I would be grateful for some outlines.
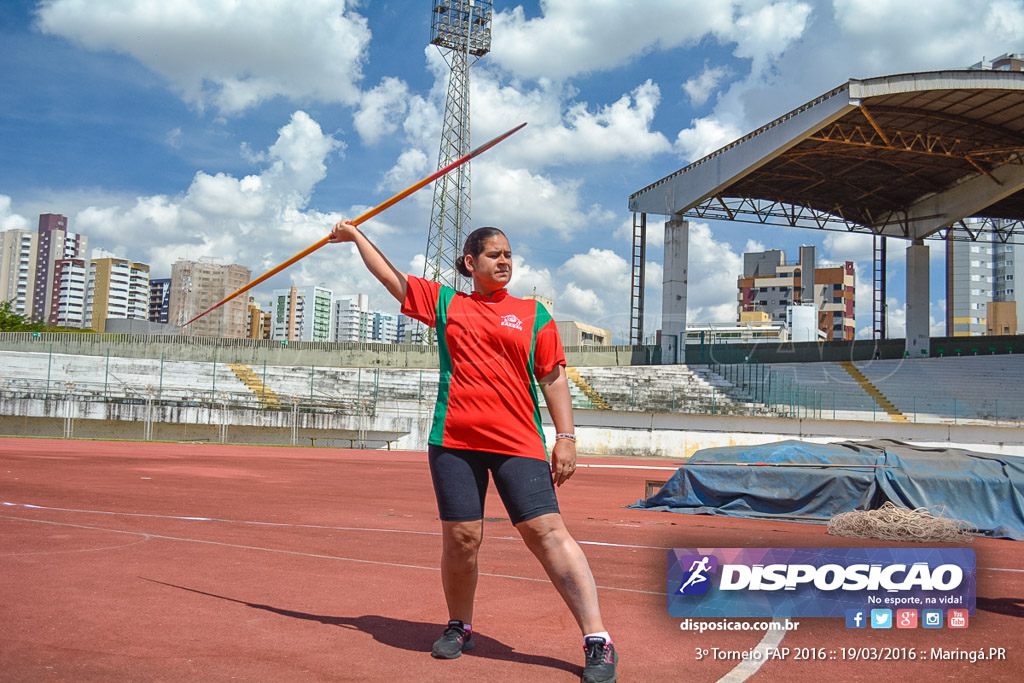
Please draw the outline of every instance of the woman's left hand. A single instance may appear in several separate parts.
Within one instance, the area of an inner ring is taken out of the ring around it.
[[[576,443],[568,439],[557,439],[552,449],[551,460],[551,469],[554,486],[560,486],[564,483],[573,475],[576,468]]]

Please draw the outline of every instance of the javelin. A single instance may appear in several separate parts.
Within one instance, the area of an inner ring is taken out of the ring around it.
[[[524,122],[478,147],[432,174],[405,189],[351,221],[353,225],[357,226],[382,212],[437,179],[493,147],[521,129],[528,124]],[[259,284],[327,244],[331,235],[328,235],[252,281],[185,323],[183,327],[188,325]]]
[[[863,464],[847,463],[805,463],[783,462],[687,462],[680,465],[684,467],[711,466],[765,467],[835,467],[876,469],[887,468],[898,468],[894,465]]]

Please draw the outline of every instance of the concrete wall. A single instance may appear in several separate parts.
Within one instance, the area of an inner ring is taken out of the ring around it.
[[[1024,456],[1024,431],[1015,428],[968,425],[819,420],[723,415],[714,416],[659,413],[635,413],[576,410],[575,417],[579,453],[594,455],[660,457],[685,460],[702,448],[739,445],[755,445],[793,439],[822,443],[850,440],[889,439],[941,446],[957,446],[976,451]]]
[[[686,345],[686,363],[693,365],[716,363],[728,364],[743,363],[747,359],[763,363],[773,363],[861,361],[873,359],[876,349],[881,359],[903,358],[906,344],[904,339],[890,339],[878,341],[864,339],[851,341],[818,343],[814,342],[788,343],[765,342],[750,344]],[[930,341],[931,357],[949,357],[957,355],[970,355],[976,350],[978,355],[998,354],[1013,353],[1024,353],[1024,335],[983,337],[933,337]]]
[[[0,435],[110,439],[213,442],[328,447],[360,447],[426,451],[431,417],[382,414],[367,416],[335,413],[305,413],[287,410],[227,409],[203,406],[166,406],[142,404],[86,403],[73,399],[6,399],[0,403]],[[977,451],[1024,456],[1024,430],[990,426],[792,419],[783,418],[578,410],[574,411],[579,452],[584,455],[686,459],[702,448],[770,443],[791,439],[823,443],[837,441],[887,438],[941,446],[957,446]],[[555,428],[548,421],[543,426],[549,443],[553,441]]]
[[[37,337],[25,332],[0,332],[0,350],[103,356],[176,360],[207,362],[212,361],[262,365],[338,367],[438,368],[437,347],[405,344],[293,342],[283,346],[280,341],[149,335],[42,333]],[[713,345],[687,344],[685,350],[685,363],[693,365],[716,363],[742,363],[745,359],[765,363],[813,362],[873,359],[876,347],[882,358],[902,358],[906,344],[902,338],[879,341],[857,340],[852,342],[723,344]],[[580,367],[659,365],[662,359],[659,346],[569,347],[565,349],[569,366]],[[931,339],[932,356],[953,356],[959,348],[961,355],[970,355],[975,348],[979,354],[1000,353],[1024,353],[1024,335],[967,338],[935,337]]]
[[[68,399],[0,398],[0,434],[11,436],[45,436],[49,437],[282,444],[346,447],[386,447],[399,441],[424,445],[429,429],[429,419],[414,416],[345,414],[340,411],[306,412],[295,410],[263,410],[256,408],[224,408],[206,405],[163,405],[142,402],[128,403],[83,400],[81,396]]]
[[[216,361],[253,365],[340,367],[438,368],[438,347],[410,344],[303,342],[289,342],[286,346],[276,340],[223,339],[170,335],[157,335],[46,333],[34,337],[32,333],[0,332],[0,350],[103,356],[176,360],[204,362]],[[565,347],[568,363],[573,366],[608,366],[654,364],[660,363],[660,351],[652,346]]]

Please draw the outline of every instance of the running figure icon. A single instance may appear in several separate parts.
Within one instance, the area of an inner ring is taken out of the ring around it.
[[[679,587],[679,593],[684,593],[687,588],[693,585],[708,581],[708,578],[704,574],[710,570],[709,561],[709,556],[704,556],[698,561],[694,561],[691,565],[688,571],[691,572],[687,580]]]

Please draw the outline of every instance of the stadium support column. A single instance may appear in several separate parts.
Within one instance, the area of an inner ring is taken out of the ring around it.
[[[687,288],[688,222],[681,220],[668,220],[665,225],[663,292],[661,338],[662,364],[685,363],[685,356]]]
[[[906,266],[906,351],[910,358],[928,357],[930,351],[929,268],[929,247],[923,244],[923,240],[916,238],[907,249]]]

